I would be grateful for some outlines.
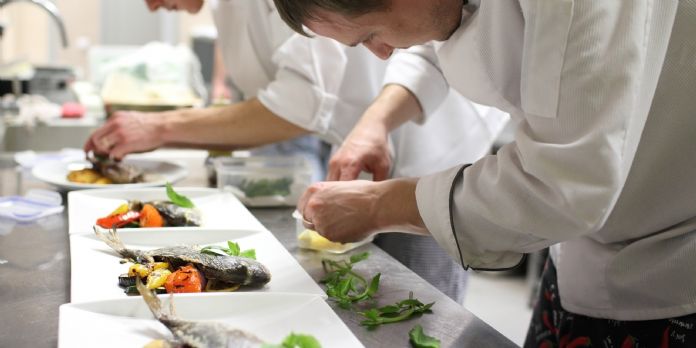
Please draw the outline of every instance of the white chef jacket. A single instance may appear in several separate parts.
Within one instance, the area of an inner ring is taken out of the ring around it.
[[[645,320],[679,316],[696,312],[696,163],[696,40],[696,1],[658,0],[627,1],[521,0],[517,1],[482,1],[476,11],[437,52],[442,71],[453,88],[475,101],[500,107],[520,122],[515,142],[503,147],[497,156],[488,156],[465,169],[455,168],[419,179],[416,193],[419,210],[429,230],[443,248],[466,267],[489,269],[511,267],[520,261],[522,254],[553,245],[551,254],[558,271],[558,284],[563,307],[569,311],[594,317],[622,320]]]
[[[318,37],[310,39],[299,35],[295,35],[279,49],[274,58],[280,68],[275,80],[257,95],[259,100],[274,113],[299,126],[311,130],[331,144],[340,145],[367,108],[386,84],[399,84],[409,89],[418,97],[425,112],[430,118],[422,125],[407,123],[391,133],[390,139],[394,148],[394,165],[391,175],[395,177],[423,175],[450,167],[464,160],[473,161],[488,153],[494,139],[508,120],[508,116],[497,109],[474,104],[450,89],[444,81],[424,79],[427,74],[439,73],[435,64],[416,54],[405,54],[386,62],[377,58],[364,47],[348,47],[329,39]],[[440,88],[442,96],[434,99],[427,95]]]

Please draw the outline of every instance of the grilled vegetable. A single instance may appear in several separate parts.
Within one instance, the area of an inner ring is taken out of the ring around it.
[[[140,227],[150,227],[152,228],[157,227],[161,227],[164,225],[164,221],[162,217],[155,207],[150,204],[144,204],[142,209],[140,212]]]
[[[140,278],[144,278],[148,276],[150,272],[150,271],[147,266],[137,263],[135,263],[129,267],[128,274],[128,276],[139,276]]]
[[[146,287],[149,289],[155,289],[164,286],[168,278],[172,273],[169,269],[159,269],[152,272],[148,275]]]
[[[104,228],[116,228],[123,227],[131,223],[138,221],[140,217],[140,213],[136,211],[129,211],[123,214],[111,215],[97,220],[97,225]]]
[[[191,265],[187,265],[169,275],[164,285],[168,293],[185,293],[202,292],[204,288],[205,279],[196,268]]]
[[[136,276],[131,276],[127,274],[123,274],[119,276],[118,280],[119,286],[125,288],[130,286],[134,286],[136,281],[138,277]]]

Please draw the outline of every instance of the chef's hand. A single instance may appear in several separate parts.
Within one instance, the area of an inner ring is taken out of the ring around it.
[[[338,242],[353,242],[361,240],[376,232],[386,230],[422,234],[428,233],[418,211],[415,195],[417,179],[395,179],[387,181],[377,182],[366,181],[322,182],[311,185],[299,200],[297,208],[301,212],[307,228],[313,229],[323,236],[330,240]]]
[[[327,180],[332,181],[343,181],[356,179],[362,171],[373,173],[373,181],[381,181],[388,178],[389,173],[392,161],[390,156],[388,142],[388,130],[379,124],[369,124],[366,122],[360,122],[351,132],[339,149],[331,158],[329,162]]]
[[[329,163],[327,180],[331,181],[340,180],[352,180],[357,178],[361,171],[373,173],[373,181],[379,181],[384,180],[388,177],[392,163],[389,148],[388,136],[390,132],[406,122],[422,117],[422,111],[419,101],[410,91],[401,85],[389,84],[382,91],[375,101],[370,105],[337,152],[333,155]]]
[[[163,146],[164,142],[161,136],[165,115],[159,114],[158,115],[138,112],[115,112],[106,122],[103,126],[93,132],[84,145],[84,149],[86,153],[93,151],[94,153],[107,155],[112,158],[119,160],[129,153],[150,151]]]

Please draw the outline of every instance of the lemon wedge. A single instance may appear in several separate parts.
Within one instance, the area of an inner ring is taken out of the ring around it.
[[[345,244],[331,241],[322,236],[315,231],[306,229],[298,235],[298,243],[300,247],[308,249],[324,251],[341,252],[351,248],[351,243]]]

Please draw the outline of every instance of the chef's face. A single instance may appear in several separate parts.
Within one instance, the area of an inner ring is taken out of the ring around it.
[[[318,35],[329,37],[349,46],[355,46],[363,44],[381,59],[388,59],[396,48],[405,48],[435,40],[442,41],[447,39],[459,26],[462,13],[463,0],[391,0],[387,10],[369,13],[356,17],[352,17],[321,9],[314,11],[313,18],[304,23],[310,30]]]
[[[184,10],[190,13],[194,14],[199,12],[205,0],[146,0],[147,5],[151,12],[159,9],[164,8],[168,10]]]

